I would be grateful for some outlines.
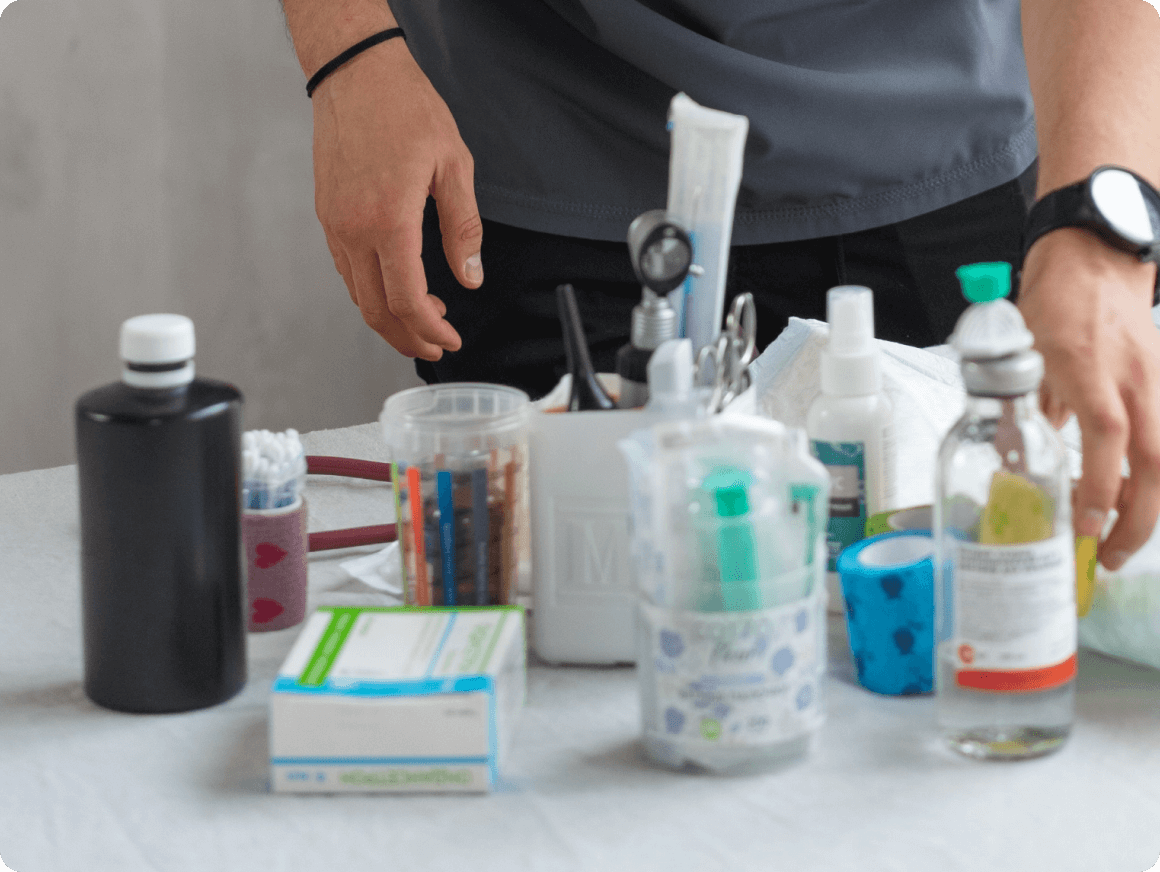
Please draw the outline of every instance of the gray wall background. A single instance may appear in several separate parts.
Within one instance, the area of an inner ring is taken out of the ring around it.
[[[0,18],[0,474],[73,462],[72,404],[83,391],[119,377],[117,339],[120,322],[137,313],[168,311],[189,315],[196,324],[198,373],[234,382],[246,396],[245,428],[312,430],[374,421],[387,395],[418,382],[411,364],[365,326],[334,269],[313,210],[310,107],[277,0],[16,0]]]
[[[246,395],[246,428],[311,430],[374,421],[387,394],[418,383],[410,363],[364,326],[332,265],[313,207],[311,111],[277,0],[21,0],[0,2],[0,474],[73,462],[72,405],[80,393],[118,377],[117,328],[130,315],[167,311],[189,314],[197,326],[198,372],[233,381]]]

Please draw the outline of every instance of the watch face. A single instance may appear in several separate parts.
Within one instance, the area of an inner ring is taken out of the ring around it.
[[[1095,207],[1115,232],[1124,238],[1143,247],[1153,244],[1160,236],[1160,207],[1132,174],[1118,168],[1106,168],[1098,171],[1091,176],[1090,193]]]

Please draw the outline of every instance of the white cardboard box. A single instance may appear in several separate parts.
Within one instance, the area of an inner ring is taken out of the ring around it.
[[[494,788],[526,690],[525,616],[519,607],[469,608],[354,608],[324,607],[310,615],[272,686],[270,705],[271,789],[277,792],[486,792]]]

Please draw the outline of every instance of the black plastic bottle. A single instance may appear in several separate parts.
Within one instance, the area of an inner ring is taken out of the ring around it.
[[[178,712],[211,706],[235,695],[245,683],[244,561],[240,530],[241,394],[230,384],[193,377],[194,334],[192,321],[180,315],[146,315],[126,320],[121,329],[122,380],[84,394],[75,404],[80,510],[85,693],[98,705],[129,712]]]

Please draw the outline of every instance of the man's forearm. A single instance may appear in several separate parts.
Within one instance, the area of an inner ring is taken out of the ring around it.
[[[299,63],[308,78],[327,62],[354,44],[375,33],[396,26],[396,21],[385,0],[283,0],[282,4]]]
[[[1099,164],[1118,164],[1133,169],[1155,184],[1160,184],[1160,15],[1146,0],[1022,0],[1023,39],[1037,119],[1040,152],[1039,185],[1040,195],[1084,178]]]

